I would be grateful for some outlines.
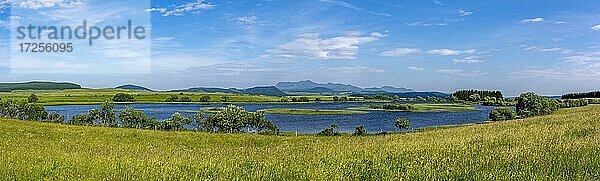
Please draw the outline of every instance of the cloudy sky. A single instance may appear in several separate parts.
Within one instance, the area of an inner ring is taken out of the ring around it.
[[[558,95],[566,92],[600,90],[600,1],[588,0],[573,1],[501,0],[476,1],[424,0],[404,1],[386,0],[314,0],[298,1],[276,0],[240,1],[196,0],[149,1],[53,0],[0,0],[0,82],[43,80],[76,82],[88,87],[110,87],[127,83],[141,84],[154,89],[169,89],[199,86],[224,87],[248,87],[258,85],[272,85],[279,81],[313,80],[319,82],[342,82],[365,87],[388,85],[413,88],[417,90],[450,92],[466,88],[503,90],[508,96],[527,91],[533,91],[548,95]],[[15,53],[16,45],[11,45],[11,24],[67,23],[78,19],[86,19],[100,25],[120,24],[126,19],[132,19],[139,24],[149,24],[151,35],[147,42],[140,43],[105,41],[91,47],[75,46],[88,51],[64,55],[24,55]],[[27,15],[39,17],[35,20],[27,19]]]

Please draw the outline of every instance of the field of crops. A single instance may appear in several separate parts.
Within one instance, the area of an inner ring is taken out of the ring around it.
[[[312,135],[288,136],[266,136],[251,134],[211,134],[191,132],[169,132],[114,128],[73,126],[56,124],[0,119],[0,178],[11,180],[27,180],[56,179],[60,180],[87,179],[94,180],[107,179],[111,180],[134,179],[138,180],[195,179],[217,179],[228,180],[235,179],[256,180],[260,179],[275,180],[283,179],[300,180],[429,180],[436,179],[449,180],[597,180],[600,176],[600,104],[579,108],[563,109],[552,115],[518,120],[447,128],[431,129],[424,131],[401,134],[362,136],[320,137]]]

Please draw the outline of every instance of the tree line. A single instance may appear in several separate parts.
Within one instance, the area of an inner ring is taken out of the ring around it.
[[[572,93],[566,94],[561,96],[561,99],[573,99],[590,98],[600,98],[600,91],[592,91],[594,92],[578,93]]]
[[[230,133],[251,132],[255,132],[263,134],[279,134],[279,128],[270,121],[266,119],[263,112],[250,112],[241,107],[231,105],[221,109],[213,110],[209,113],[201,110],[195,114],[192,118],[176,112],[170,118],[160,121],[147,115],[142,111],[127,107],[119,112],[115,109],[115,105],[111,102],[102,103],[99,108],[91,109],[86,113],[77,114],[67,121],[65,116],[57,113],[48,113],[42,105],[28,102],[24,100],[0,100],[0,117],[25,120],[68,124],[77,125],[95,125],[111,127],[122,127],[144,129],[172,131],[191,130],[209,132]]]
[[[458,100],[468,101],[472,101],[477,102],[481,101],[486,97],[498,99],[503,99],[503,94],[499,91],[478,90],[460,90],[455,92],[451,95],[451,96]]]
[[[587,106],[591,100],[585,99],[565,99],[557,100],[538,95],[529,91],[528,93],[522,93],[519,97],[515,98],[516,104],[516,110],[507,107],[497,108],[491,111],[489,116],[490,120],[495,121],[509,120],[519,118],[524,118],[536,116],[548,115],[553,113],[559,109],[562,108],[580,107]]]

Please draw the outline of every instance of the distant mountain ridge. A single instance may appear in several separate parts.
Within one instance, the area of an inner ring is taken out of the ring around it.
[[[310,80],[302,80],[304,81],[292,82],[279,82],[274,86],[278,88],[282,91],[287,92],[301,92],[314,93],[316,92],[323,93],[327,92],[324,90],[331,90],[329,93],[345,92],[360,93],[369,93],[382,92],[393,93],[414,92],[414,90],[406,88],[399,88],[390,86],[363,88],[348,84],[334,83],[330,83],[322,84],[316,83]],[[320,91],[314,91],[318,89]]]
[[[186,89],[178,90],[172,90],[168,92],[198,92],[217,93],[221,93],[242,94],[260,95],[273,96],[283,96],[288,95],[287,93],[283,92],[274,86],[256,86],[258,87],[254,87],[246,89],[241,89],[231,88],[227,89],[223,88],[214,88],[198,87]]]
[[[143,91],[152,92],[154,91],[150,89],[145,87],[136,85],[128,84],[126,85],[122,85],[115,88],[120,89],[122,89],[138,91]]]
[[[0,92],[9,92],[17,90],[56,90],[77,89],[81,89],[81,86],[77,84],[66,82],[44,82],[32,81],[34,82],[16,83],[0,83]]]

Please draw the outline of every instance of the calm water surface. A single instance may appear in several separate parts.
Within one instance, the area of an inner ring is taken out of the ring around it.
[[[482,122],[488,119],[489,112],[495,107],[487,106],[476,106],[477,111],[457,112],[401,112],[379,111],[369,111],[365,114],[337,115],[298,115],[276,114],[266,114],[266,118],[270,120],[279,127],[283,132],[315,133],[334,123],[338,125],[338,131],[345,132],[353,132],[356,126],[363,125],[370,133],[390,131],[399,131],[394,125],[394,119],[401,117],[409,118],[411,125],[411,129],[433,126],[451,125]],[[127,106],[144,111],[146,114],[159,120],[163,120],[168,118],[174,113],[179,111],[188,116],[192,116],[196,114],[188,111],[195,111],[204,107],[222,107],[227,105],[221,104],[126,104],[128,105],[119,104],[115,106],[119,110],[123,109]],[[343,109],[364,106],[367,104],[382,104],[380,103],[312,103],[308,104],[235,104],[251,111],[272,108],[322,109]],[[98,108],[98,105],[65,105],[63,106],[47,106],[46,109],[50,112],[57,112],[70,118],[75,115],[86,112],[91,109]]]

